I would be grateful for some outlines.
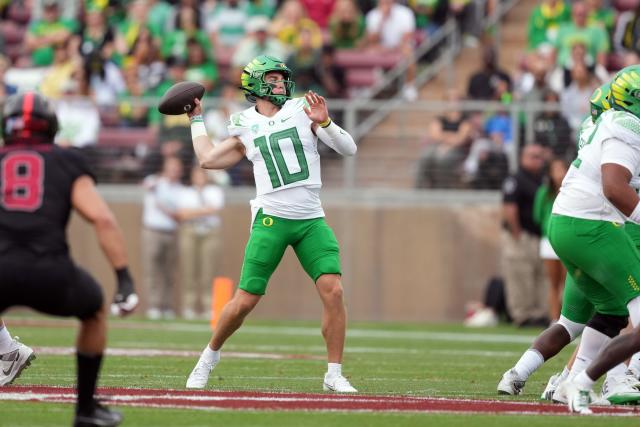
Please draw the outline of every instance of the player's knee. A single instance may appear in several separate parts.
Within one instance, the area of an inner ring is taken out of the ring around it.
[[[580,335],[584,329],[585,324],[574,322],[561,315],[559,320],[558,320],[557,324],[561,326],[566,330],[569,335],[571,342]]]
[[[628,316],[609,315],[600,313],[596,313],[586,325],[611,338],[618,336],[621,330],[625,328],[628,322]]]

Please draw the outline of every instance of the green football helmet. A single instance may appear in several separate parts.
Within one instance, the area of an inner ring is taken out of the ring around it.
[[[292,73],[285,63],[279,59],[268,55],[260,55],[252,60],[243,70],[241,77],[241,89],[245,92],[245,96],[248,101],[255,103],[257,98],[265,98],[277,106],[282,106],[287,100],[291,98],[295,88],[295,84],[291,79]],[[272,71],[281,72],[284,76],[285,95],[272,93],[272,85],[264,81],[265,74]]]
[[[610,89],[611,83],[609,82],[604,84],[595,90],[592,95],[590,99],[591,113],[591,117],[594,124],[596,121],[603,112],[611,108],[610,95]]]
[[[610,101],[613,109],[626,111],[640,118],[640,65],[633,65],[624,68],[616,74],[611,83]]]

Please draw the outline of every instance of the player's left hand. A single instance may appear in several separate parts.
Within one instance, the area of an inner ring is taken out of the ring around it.
[[[309,106],[309,107],[304,106],[303,109],[309,118],[315,123],[322,123],[328,120],[329,117],[328,110],[325,98],[310,90],[305,94],[305,98]]]
[[[135,292],[134,283],[127,269],[125,268],[117,271],[117,280],[118,278],[117,290],[111,308],[112,315],[125,316],[133,312],[139,304],[139,297]]]

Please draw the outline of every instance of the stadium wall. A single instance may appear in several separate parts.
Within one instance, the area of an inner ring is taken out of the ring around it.
[[[458,321],[464,317],[464,302],[473,299],[482,299],[484,285],[490,277],[498,272],[500,216],[500,194],[495,192],[440,191],[328,191],[323,191],[323,201],[329,224],[333,227],[340,242],[345,292],[350,320],[367,321]],[[288,249],[280,267],[271,279],[266,295],[251,317],[267,319],[320,319],[321,305],[311,281],[300,267],[292,250]],[[256,190],[248,189],[232,189],[227,191],[227,203],[222,213],[223,225],[223,248],[219,264],[220,274],[232,278],[237,284],[246,241],[249,233],[250,212],[248,202]],[[142,192],[138,187],[100,187],[124,230],[131,261],[131,270],[138,284],[142,285],[140,264]],[[112,293],[115,277],[102,255],[92,229],[75,215],[68,231],[74,257],[80,265],[95,273],[100,282]],[[179,291],[175,300],[180,304]],[[147,293],[142,289],[143,301]]]

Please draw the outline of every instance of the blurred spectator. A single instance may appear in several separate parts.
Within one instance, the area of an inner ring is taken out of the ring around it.
[[[550,151],[553,156],[567,160],[571,159],[576,153],[575,147],[576,145],[572,135],[572,130],[566,118],[562,115],[560,111],[546,110],[536,116],[533,123],[534,139],[535,141]],[[559,103],[559,97],[557,93],[549,89],[545,92],[543,100],[546,103]]]
[[[620,53],[633,52],[640,54],[640,4],[632,11],[628,11],[624,12],[619,15],[613,40],[615,51]]]
[[[97,108],[92,98],[89,96],[87,83],[81,68],[77,68],[72,79],[67,80],[61,88],[62,92],[64,96],[56,102],[55,109],[59,124],[59,130],[55,139],[56,144],[66,146],[72,146],[78,148],[88,149],[96,144],[98,140],[98,135],[100,128],[100,116]]]
[[[194,40],[201,45],[204,51],[208,56],[212,49],[211,44],[205,32],[199,29],[199,24],[198,9],[189,7],[180,7],[176,16],[175,30],[165,35],[162,39],[161,53],[163,58],[174,57],[178,57],[186,58],[188,53],[188,41]]]
[[[365,27],[365,22],[363,17],[354,0],[337,0],[332,13],[329,19],[329,31],[332,45],[337,48],[357,48],[362,44]]]
[[[600,84],[584,64],[575,64],[571,72],[572,81],[571,85],[561,92],[560,102],[564,113],[574,134],[576,133],[582,122],[590,113],[590,109],[589,100],[593,92]]]
[[[78,15],[78,11],[80,4],[80,0],[57,0],[56,2],[58,7],[60,16],[65,19],[74,20]],[[42,0],[31,0],[27,2],[31,12],[31,20],[41,20],[45,14],[45,10],[47,6],[52,1]]]
[[[247,36],[240,44],[235,51],[232,57],[232,64],[234,71],[230,74],[239,82],[240,74],[242,69],[255,57],[262,54],[273,56],[277,58],[286,58],[288,54],[287,48],[276,38],[268,34],[269,24],[269,20],[263,16],[256,16],[247,21]]]
[[[133,49],[134,45],[143,32],[149,33],[148,37],[152,38],[151,31],[147,25],[148,11],[148,4],[146,0],[133,0],[126,5],[126,17],[116,23],[115,43],[116,51],[120,56],[127,56]]]
[[[583,0],[576,0],[572,5],[572,21],[561,25],[558,30],[558,34],[554,46],[554,53],[558,66],[565,69],[569,70],[576,64],[572,60],[572,49],[577,43],[585,46],[585,64],[588,67],[595,67],[595,73],[603,80],[609,79],[606,70],[606,59],[609,48],[609,38],[605,30],[600,25],[589,25],[587,21],[587,7]]]
[[[328,24],[329,18],[332,13],[336,0],[300,0],[309,18],[315,22],[321,29],[326,29]]]
[[[215,104],[217,108],[205,109],[204,120],[208,132],[214,144],[221,142],[229,137],[227,124],[232,114],[243,110],[243,106],[239,102],[238,94],[239,94],[237,87],[229,82],[222,85],[221,101]]]
[[[424,38],[427,38],[443,25],[444,25],[448,17],[449,5],[449,0],[409,0],[408,4],[414,12],[416,19],[416,29],[421,32]]]
[[[403,97],[409,101],[417,99],[418,93],[414,82],[416,70],[416,65],[413,56],[413,48],[415,28],[415,17],[409,8],[396,3],[395,0],[378,0],[378,6],[366,14],[367,48],[381,54],[388,52],[401,52],[404,58],[409,62],[403,90]]]
[[[168,148],[161,147],[169,142],[171,147],[175,147],[170,154],[178,157],[182,160],[185,171],[190,170],[194,157],[191,139],[190,124],[189,119],[186,114],[174,116],[160,114],[157,108],[149,108],[149,126],[157,131],[159,136],[160,151]],[[168,70],[168,74],[163,82],[155,89],[146,95],[150,96],[161,97],[172,85],[185,80],[186,68],[186,63],[184,59],[180,57],[172,57],[167,60]],[[147,162],[152,162],[150,166],[153,166],[154,158],[152,155]]]
[[[308,29],[302,28],[298,36],[298,43],[297,47],[291,55],[287,58],[285,62],[292,72],[295,77],[296,86],[295,89],[297,95],[301,95],[310,90],[317,92],[321,92],[321,83],[316,68],[320,58],[320,50],[314,47],[312,41],[312,34]]]
[[[476,47],[478,44],[478,37],[480,30],[476,8],[477,8],[477,3],[472,0],[449,0],[449,13],[456,19],[459,31],[463,36],[465,44],[470,47]]]
[[[177,279],[178,257],[177,223],[175,217],[179,195],[183,188],[179,181],[183,172],[180,160],[174,157],[166,157],[162,164],[162,170],[160,174],[147,176],[144,180],[143,184],[145,191],[142,217],[142,262],[144,282],[149,300],[147,316],[152,319],[158,319],[162,317],[171,318],[175,317],[175,287]]]
[[[528,43],[529,49],[551,49],[555,44],[559,26],[571,20],[571,10],[569,4],[562,0],[541,0],[540,5],[535,8],[529,18],[528,29]]]
[[[249,16],[246,9],[240,4],[240,0],[221,0],[206,18],[206,29],[213,42],[214,47],[218,48],[223,47],[229,48],[237,45],[241,41],[245,34],[245,29]]]
[[[25,48],[32,53],[32,62],[34,66],[47,66],[53,63],[54,59],[53,46],[65,43],[69,40],[72,34],[77,31],[79,26],[77,20],[61,18],[59,11],[58,0],[43,0],[43,14],[41,20],[32,21],[25,37]]]
[[[126,69],[131,66],[137,69],[140,83],[144,91],[148,92],[153,90],[163,81],[166,70],[165,63],[161,60],[159,49],[153,39],[150,31],[145,28],[139,34],[135,41],[129,56],[125,60],[123,65]]]
[[[599,25],[606,31],[609,37],[609,41],[611,41],[611,37],[613,33],[616,20],[616,14],[613,8],[604,6],[604,0],[586,0],[586,2],[588,13],[588,25]]]
[[[547,79],[551,68],[549,64],[546,56],[535,51],[528,54],[526,58],[525,67],[524,71],[517,77],[514,92],[517,99],[526,102],[541,102],[544,96],[544,92],[548,89]]]
[[[185,75],[186,80],[199,82],[204,86],[207,91],[211,91],[218,77],[218,70],[215,62],[210,59],[202,45],[196,39],[189,39],[187,43],[187,69]]]
[[[0,54],[0,98],[4,98],[17,92],[17,87],[6,81],[5,76],[6,72],[10,67],[10,61],[4,56]]]
[[[137,67],[133,63],[124,68],[125,91],[120,94],[118,106],[118,116],[122,125],[128,127],[146,127],[148,124],[148,107],[143,103],[135,102],[136,99],[144,96],[144,88],[139,79]]]
[[[285,0],[271,23],[271,32],[283,43],[290,48],[294,48],[300,44],[299,36],[302,30],[306,29],[310,32],[312,45],[315,48],[320,48],[323,43],[323,36],[320,27],[312,20],[308,18],[305,9],[299,0]]]
[[[549,165],[548,172],[544,184],[537,191],[535,195],[533,207],[533,220],[540,227],[541,233],[539,252],[540,257],[543,261],[549,285],[548,299],[549,317],[553,322],[559,320],[562,303],[562,297],[566,271],[562,263],[556,254],[551,245],[548,238],[548,224],[551,216],[553,204],[568,169],[568,164],[564,159],[558,158],[554,158]]]
[[[276,0],[248,0],[247,9],[247,13],[249,17],[258,16],[264,16],[270,19],[274,16],[276,9]]]
[[[80,66],[79,60],[71,55],[77,51],[70,45],[70,40],[68,39],[53,46],[54,52],[53,62],[49,70],[45,75],[40,84],[40,91],[42,95],[50,99],[57,99],[61,97],[63,93],[63,88],[68,86],[70,80],[72,80],[74,74]]]
[[[335,56],[335,48],[330,45],[325,45],[322,49],[319,62],[316,69],[322,88],[322,93],[330,98],[348,98],[346,76],[346,71],[344,67],[336,63]],[[335,114],[341,114],[336,111],[333,113],[337,122],[342,123],[343,121]]]
[[[544,326],[548,325],[547,291],[543,267],[539,254],[539,243],[540,229],[533,220],[533,205],[536,192],[541,185],[545,163],[544,148],[538,145],[533,144],[524,146],[521,154],[519,168],[515,175],[508,177],[503,184],[503,230],[501,235],[502,267],[506,290],[506,297],[508,310],[515,323],[520,326]]]
[[[175,23],[175,20],[171,20],[174,13],[174,8],[170,4],[163,0],[147,0],[148,9],[147,20],[147,25],[154,37],[162,37],[166,34],[168,30],[173,30],[172,25],[169,24]]]
[[[479,100],[502,100],[503,97],[510,97],[512,89],[512,84],[510,76],[504,71],[500,69],[497,63],[496,52],[494,46],[485,46],[483,54],[483,68],[471,76],[469,81],[467,94],[470,99]]]
[[[454,90],[449,90],[446,100],[451,104],[445,114],[432,121],[429,126],[427,145],[419,161],[416,188],[453,188],[458,187],[462,164],[468,153],[470,144],[474,136],[471,121],[455,106],[460,100],[459,94]]]
[[[224,192],[220,187],[211,183],[207,170],[195,166],[191,171],[191,185],[182,189],[177,198],[177,205],[176,216],[180,223],[179,232],[180,270],[181,274],[180,281],[183,287],[183,309],[182,313],[185,318],[190,319],[206,317],[210,310],[211,283],[218,269],[222,243],[221,236],[219,211],[224,207]]]

